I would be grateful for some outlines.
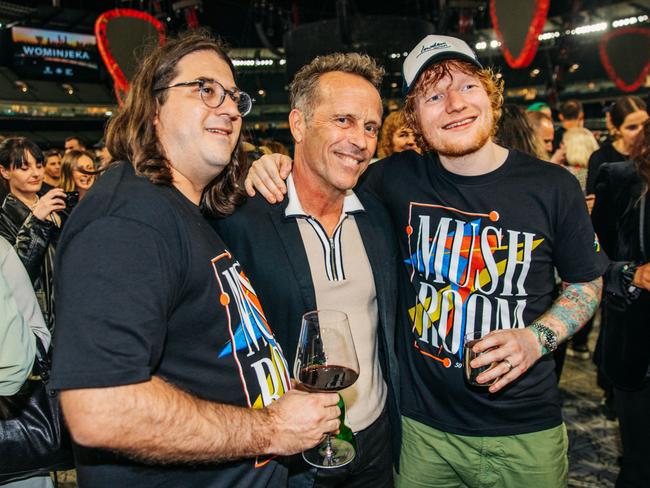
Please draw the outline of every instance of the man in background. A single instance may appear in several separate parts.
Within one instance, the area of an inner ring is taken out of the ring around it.
[[[553,142],[553,150],[556,151],[561,147],[562,139],[565,131],[574,127],[582,128],[584,125],[584,115],[583,106],[581,102],[575,99],[571,99],[564,102],[560,105],[558,115],[560,122],[560,126],[556,129]]]
[[[72,150],[83,151],[87,149],[85,143],[81,137],[76,135],[72,135],[74,136],[66,137],[64,145],[64,149],[66,153]]]
[[[59,186],[61,175],[61,153],[55,149],[51,149],[44,152],[45,162],[45,169],[43,186],[41,192],[43,194],[55,187]]]
[[[546,160],[558,164],[564,164],[566,160],[565,151],[563,147],[560,147],[553,152],[554,130],[553,120],[542,111],[526,111],[526,115],[536,136],[541,142],[546,152]]]

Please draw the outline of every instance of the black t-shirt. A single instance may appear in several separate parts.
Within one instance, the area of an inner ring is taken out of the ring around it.
[[[607,142],[594,152],[591,155],[588,162],[588,169],[585,193],[588,195],[595,193],[595,185],[600,167],[605,163],[620,162],[627,160],[626,156],[616,150],[611,142]]]
[[[559,425],[562,421],[553,358],[548,354],[517,381],[498,394],[490,395],[485,388],[470,389],[464,381],[461,358],[464,334],[476,329],[490,330],[525,327],[549,308],[553,301],[555,267],[566,282],[588,282],[603,274],[604,263],[595,250],[595,236],[577,180],[563,168],[511,150],[503,165],[488,174],[470,177],[453,174],[444,169],[436,156],[406,151],[370,166],[361,191],[371,191],[386,205],[398,235],[404,265],[400,291],[401,311],[407,313],[409,325],[401,330],[399,344],[403,414],[444,431],[464,435],[512,435],[538,431]]]
[[[122,163],[110,168],[77,206],[63,233],[56,257],[57,320],[51,385],[57,389],[116,386],[143,382],[155,375],[198,397],[211,401],[260,409],[278,398],[290,387],[288,368],[281,350],[269,328],[254,291],[244,272],[195,205],[174,188],[154,185],[144,178],[136,176],[131,165]],[[277,486],[285,482],[287,472],[276,460],[259,458],[207,466],[145,466],[103,451],[76,447],[78,475],[84,486],[99,487],[133,486],[206,487],[250,486],[257,487]]]

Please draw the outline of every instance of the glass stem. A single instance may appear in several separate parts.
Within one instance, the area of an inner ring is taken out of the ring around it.
[[[327,433],[326,440],[326,447],[325,451],[326,457],[329,462],[329,465],[332,465],[333,461],[333,450],[331,442],[331,435]]]

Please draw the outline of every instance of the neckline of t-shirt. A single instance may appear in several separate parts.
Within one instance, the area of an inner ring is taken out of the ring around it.
[[[177,187],[172,184],[171,187],[173,193],[177,199],[181,201],[184,206],[193,213],[202,216],[202,213],[199,205],[197,205],[184,195]]]
[[[494,170],[484,174],[472,176],[461,175],[451,172],[445,168],[440,161],[439,157],[434,153],[429,153],[429,159],[434,163],[430,166],[435,170],[433,176],[439,176],[455,184],[473,186],[489,184],[496,182],[505,176],[509,171],[512,164],[512,160],[515,156],[516,151],[509,149],[508,154],[504,163]]]
[[[616,163],[618,161],[624,161],[629,160],[629,156],[624,154],[617,150],[613,143],[610,144],[611,152],[614,156],[616,159]],[[607,161],[610,162],[615,162],[615,161]]]

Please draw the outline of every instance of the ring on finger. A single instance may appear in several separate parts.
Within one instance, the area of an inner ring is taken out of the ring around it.
[[[505,358],[501,361],[505,363],[506,363],[509,369],[508,368],[508,372],[512,370],[514,366],[513,366],[507,358]]]

